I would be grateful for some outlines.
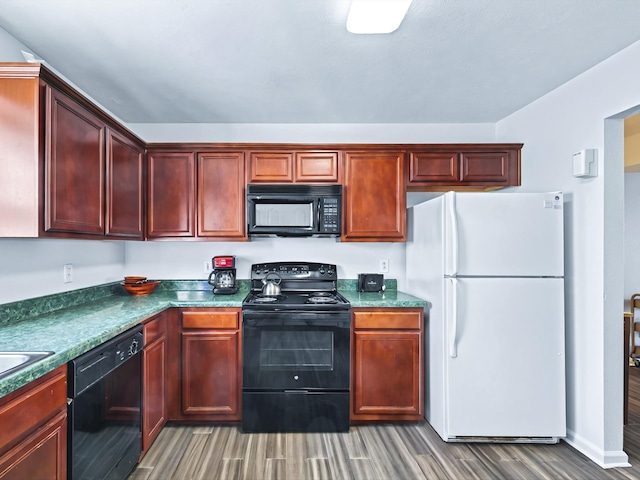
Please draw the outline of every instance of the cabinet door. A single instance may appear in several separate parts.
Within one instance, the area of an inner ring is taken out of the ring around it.
[[[106,165],[107,169],[106,180],[106,199],[107,203],[106,216],[106,234],[110,236],[143,239],[143,147],[112,130],[108,128],[106,143]]]
[[[420,419],[422,412],[421,382],[420,381],[421,365],[420,347],[421,337],[419,331],[371,330],[371,331],[354,331],[353,412],[353,418],[357,419],[359,415],[367,419],[383,419],[395,416],[405,419]],[[380,372],[388,372],[388,375],[380,375]]]
[[[195,233],[194,223],[195,185],[195,158],[193,153],[171,152],[162,152],[158,151],[148,153],[148,226],[147,234],[149,238],[160,237],[192,237]]]
[[[301,183],[309,183],[328,182],[337,183],[339,180],[339,169],[338,152],[297,152],[295,155],[295,181]]]
[[[240,342],[239,331],[194,330],[182,332],[182,414],[188,417],[196,416],[214,418],[221,416],[228,420],[240,420],[239,361],[239,348]]]
[[[0,456],[0,479],[14,480],[27,479],[47,479],[66,480],[67,476],[67,416],[66,411],[62,411],[41,428],[37,430],[5,454]]]
[[[445,145],[426,146],[410,150],[409,165],[407,179],[407,189],[414,191],[428,191],[449,190],[458,188],[462,189],[483,190],[520,185],[520,152],[523,144],[451,144]]]
[[[409,178],[409,182],[439,183],[443,182],[452,184],[459,181],[459,153],[455,152],[432,152],[416,151],[410,153]]]
[[[461,156],[461,181],[479,183],[486,185],[495,183],[508,185],[510,180],[510,170],[511,162],[510,153],[506,151],[497,151],[495,152],[463,152]]]
[[[406,241],[406,199],[404,185],[404,155],[400,152],[377,152],[347,152],[345,157],[346,175],[346,190],[343,201],[345,206],[343,240],[348,241]]]
[[[104,192],[104,173],[105,169],[104,150],[104,137],[105,125],[98,118],[74,101],[55,89],[47,88],[47,116],[49,127],[46,134],[45,159],[45,231],[97,234],[103,235],[105,231],[104,213],[105,209]]]
[[[162,337],[147,345],[143,351],[143,392],[142,444],[143,453],[147,451],[167,421],[167,367],[167,347],[166,336]]]
[[[294,179],[293,166],[293,152],[251,152],[249,155],[249,183],[273,183],[292,182]]]
[[[246,239],[245,230],[245,180],[244,155],[241,151],[231,153],[198,153],[198,236],[217,237],[232,239]]]

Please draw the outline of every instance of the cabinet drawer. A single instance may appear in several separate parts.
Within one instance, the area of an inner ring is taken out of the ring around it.
[[[235,311],[236,312],[182,312],[182,328],[189,329],[237,329],[239,324],[239,312]]]
[[[383,309],[374,311],[353,311],[353,323],[354,329],[420,329],[421,325],[421,312],[414,309],[391,309],[384,311]]]
[[[0,403],[0,444],[0,450],[38,425],[51,416],[57,411],[66,406],[67,392],[66,364],[39,380],[33,381],[34,385],[28,385],[16,391],[16,396],[12,395],[8,401]]]
[[[154,317],[144,323],[144,337],[145,345],[149,345],[156,340],[166,335],[166,321],[163,315],[158,316]]]

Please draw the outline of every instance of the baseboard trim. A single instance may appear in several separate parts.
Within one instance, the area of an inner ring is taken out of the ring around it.
[[[630,467],[631,465],[628,460],[628,455],[623,451],[606,451],[599,448],[584,438],[578,435],[573,430],[567,429],[567,436],[563,440],[575,449],[586,456],[595,463],[604,469],[623,467]]]

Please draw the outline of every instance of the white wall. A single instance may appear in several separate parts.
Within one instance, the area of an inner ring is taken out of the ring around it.
[[[123,279],[124,271],[124,242],[79,240],[35,239],[0,239],[0,304],[102,284]],[[73,282],[66,285],[63,281],[63,264],[73,264]]]
[[[25,59],[22,53],[23,50],[29,53],[34,53],[0,26],[0,61],[7,62],[24,62]]]
[[[524,141],[523,155],[522,190],[560,190],[565,192],[566,205],[565,246],[567,362],[567,384],[568,441],[599,464],[609,466],[626,465],[627,457],[623,450],[622,409],[623,401],[622,349],[623,277],[623,132],[622,119],[605,120],[640,104],[640,90],[636,81],[640,76],[640,43],[636,43],[496,124],[497,141]],[[590,180],[571,177],[571,154],[585,148],[598,148],[599,176]]]
[[[389,259],[389,273],[385,274],[385,278],[396,278],[404,276],[404,254],[405,248],[403,243],[343,243],[324,238],[267,238],[246,242],[163,242],[129,243],[126,248],[126,273],[132,275],[142,275],[152,278],[190,279],[207,278],[203,270],[203,262],[217,255],[236,255],[236,263],[238,278],[249,278],[251,264],[274,261],[314,261],[338,264],[338,278],[357,278],[357,273],[378,273],[378,259]]]
[[[447,143],[494,142],[495,124],[127,124],[128,128],[149,143],[158,142],[214,142],[245,143],[249,142],[264,143]]]

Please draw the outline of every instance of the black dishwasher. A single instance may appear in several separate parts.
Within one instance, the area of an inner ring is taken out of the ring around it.
[[[125,479],[135,466],[141,453],[141,355],[143,343],[142,325],[138,325],[69,362],[69,419],[68,478],[74,480]]]

